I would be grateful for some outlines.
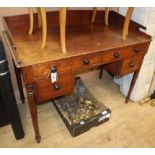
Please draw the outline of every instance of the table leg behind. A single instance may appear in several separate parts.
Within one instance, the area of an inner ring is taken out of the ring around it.
[[[99,79],[102,79],[104,66],[102,66],[104,65],[100,66],[99,73]]]

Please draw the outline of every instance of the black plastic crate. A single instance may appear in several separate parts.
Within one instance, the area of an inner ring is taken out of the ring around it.
[[[95,126],[97,126],[104,123],[104,122],[108,121],[111,115],[111,110],[104,105],[104,104],[99,102],[90,92],[86,87],[80,78],[79,77],[76,81],[74,92],[72,95],[61,97],[54,100],[54,104],[59,114],[70,132],[73,137],[76,136],[77,136],[87,131],[91,128]]]

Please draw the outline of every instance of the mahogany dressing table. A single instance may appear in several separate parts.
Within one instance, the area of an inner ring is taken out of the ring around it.
[[[21,83],[21,76],[23,79],[27,94],[28,102],[35,134],[35,138],[37,142],[40,142],[41,138],[39,130],[39,126],[37,112],[37,105],[56,97],[69,94],[73,92],[75,76],[81,72],[89,70],[93,68],[98,68],[102,66],[108,71],[119,77],[123,76],[134,71],[134,74],[126,101],[127,103],[135,83],[144,57],[151,41],[151,37],[143,32],[139,31],[139,28],[145,29],[144,27],[132,21],[130,22],[129,35],[125,41],[122,40],[122,28],[124,20],[124,17],[115,12],[110,11],[109,16],[109,26],[104,25],[104,16],[103,11],[98,11],[95,21],[92,25],[91,23],[92,11],[73,11],[69,10],[67,14],[67,29],[66,33],[67,51],[66,53],[62,53],[59,37],[59,18],[58,12],[47,12],[47,20],[48,30],[46,48],[42,49],[40,48],[41,42],[41,31],[38,31],[38,28],[34,26],[34,32],[32,36],[27,35],[29,27],[29,15],[21,15],[8,17],[4,17],[3,19],[5,30],[3,33],[5,40],[10,50],[16,72],[22,100],[24,100],[23,91]],[[57,72],[58,76],[58,80],[55,83],[51,83],[51,78],[50,76],[52,71]],[[34,22],[37,23],[37,13],[34,16]]]

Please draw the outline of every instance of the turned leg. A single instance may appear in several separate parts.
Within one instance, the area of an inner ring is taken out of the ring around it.
[[[39,8],[37,8],[38,16],[38,28],[41,28],[42,25],[40,24],[42,23],[41,18],[41,13]]]
[[[133,7],[129,7],[127,11],[127,13],[125,18],[124,27],[123,25],[123,30],[122,34],[123,40],[126,40],[126,36],[128,35],[128,32],[130,20],[132,16],[132,14],[134,10],[134,8]]]
[[[66,53],[66,20],[67,8],[65,7],[61,7],[63,8],[60,8],[59,16],[60,30],[60,37],[62,52],[65,53]]]
[[[39,8],[41,16],[41,20],[42,24],[41,23],[42,27],[42,40],[41,49],[44,49],[46,45],[47,33],[47,25],[46,16],[46,12],[45,8],[41,7]]]
[[[93,13],[91,21],[91,23],[94,23],[96,15],[97,9],[95,6],[93,9]]]
[[[41,140],[41,138],[39,130],[38,117],[37,112],[37,108],[35,96],[35,90],[33,86],[34,85],[27,85],[26,88],[27,92],[28,102],[29,107],[32,121],[34,130],[35,132],[35,138],[38,144]]]
[[[138,76],[140,69],[136,71],[135,71],[132,79],[128,93],[127,98],[126,96],[126,101],[125,102],[127,103],[129,101],[130,97],[131,94],[133,89]]]
[[[25,101],[24,92],[23,91],[23,87],[21,75],[21,71],[19,67],[18,69],[14,64],[15,75],[16,73],[17,82],[19,90],[22,103],[26,102]]]
[[[107,27],[109,23],[108,22],[109,12],[109,8],[107,6],[105,9],[105,24]]]
[[[28,34],[31,35],[33,31],[33,23],[34,25],[33,16],[33,9],[31,8],[29,8],[29,30]]]

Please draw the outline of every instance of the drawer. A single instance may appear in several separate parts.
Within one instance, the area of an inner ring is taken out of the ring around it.
[[[42,78],[47,78],[49,75],[52,67],[54,66],[57,72],[60,73],[64,73],[71,72],[72,67],[71,69],[72,64],[71,66],[71,62],[68,58],[67,60],[61,60],[49,62],[35,65],[32,68],[33,73],[33,77],[35,80],[44,79]]]
[[[57,82],[53,83],[52,84],[50,78],[46,79],[38,80],[35,84],[37,92],[38,103],[39,102],[41,102],[46,101],[53,98],[69,94],[72,92],[73,92],[74,86],[74,76],[68,75],[67,76],[63,75],[64,76],[59,77]]]
[[[149,45],[150,44],[146,43],[144,44],[138,44],[133,46],[132,50],[132,54],[135,55],[145,55],[146,51],[147,52]]]
[[[103,64],[108,63],[113,61],[117,61],[125,57],[130,57],[132,54],[132,48],[131,47],[127,47],[129,48],[118,49],[107,51],[102,53],[102,58],[101,63]]]
[[[73,70],[81,70],[83,68],[92,67],[100,64],[101,58],[101,57],[100,53],[96,53],[98,54],[90,54],[84,55],[77,57],[73,58],[71,64],[72,62],[72,66]]]
[[[117,61],[110,63],[104,65],[104,69],[108,72],[112,73],[113,75],[117,76],[121,73],[120,72],[122,65],[123,60],[119,60],[121,61]]]
[[[123,75],[136,71],[140,66],[142,61],[143,61],[143,56],[135,56],[132,58],[124,60],[121,67],[120,74]]]

